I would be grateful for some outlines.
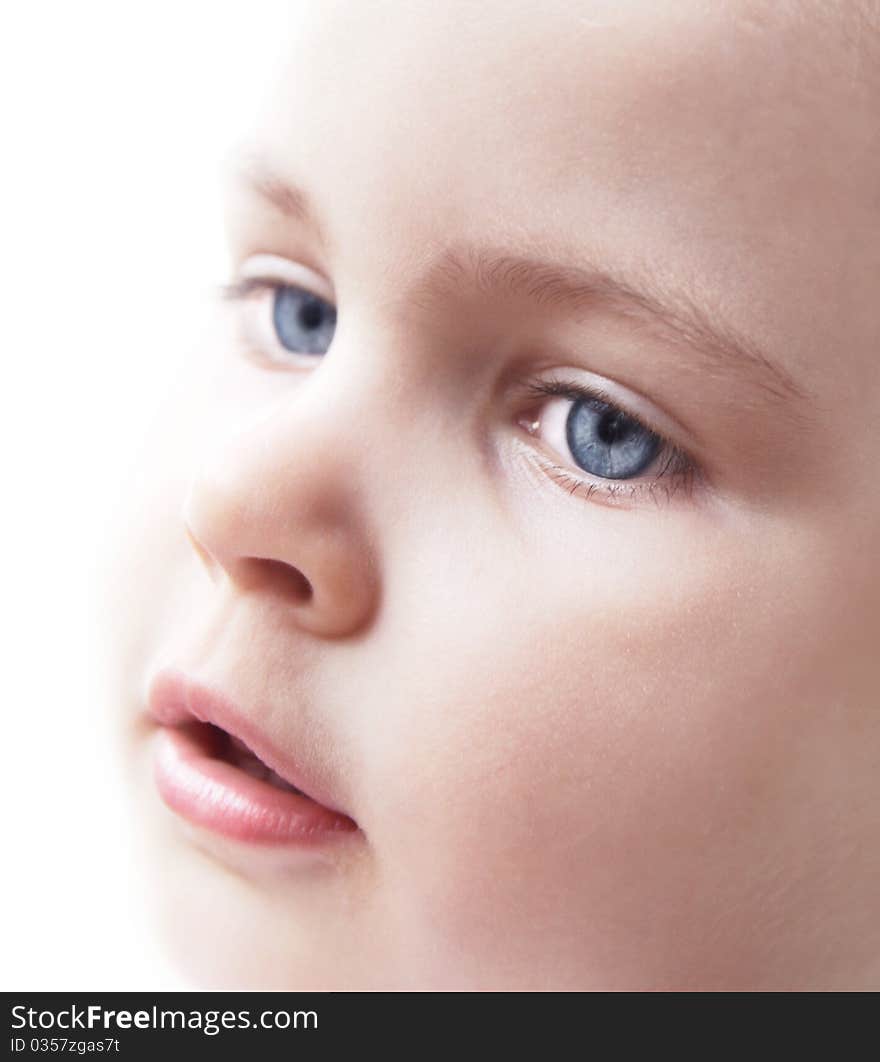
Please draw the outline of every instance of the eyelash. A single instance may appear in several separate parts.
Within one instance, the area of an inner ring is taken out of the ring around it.
[[[270,276],[244,276],[227,283],[221,283],[218,287],[218,295],[222,302],[242,303],[253,297],[255,293],[266,292],[273,293],[288,287],[296,289],[326,301],[325,296],[318,295],[307,286]],[[280,364],[295,365],[300,356],[292,352],[285,351],[282,357],[268,359]],[[249,357],[265,365],[266,357],[265,353],[258,359],[254,356],[252,343],[247,343]],[[313,361],[314,355],[301,355],[309,361]]]
[[[672,443],[661,433],[623,409],[615,399],[600,388],[565,379],[548,380],[536,378],[523,383],[522,399],[566,398],[575,403],[586,400],[598,400],[623,413],[656,435],[660,442],[659,460],[660,467],[650,480],[604,480],[598,477],[592,480],[584,469],[579,476],[571,469],[555,463],[537,453],[531,458],[550,478],[570,495],[602,500],[614,504],[640,502],[646,498],[659,505],[671,502],[675,495],[691,496],[700,474],[698,467],[690,456]],[[274,291],[286,285],[269,277],[246,277],[220,286],[220,299],[233,302],[246,299],[257,291]],[[525,429],[531,437],[535,434]]]
[[[574,403],[586,400],[598,400],[621,412],[656,435],[660,442],[659,454],[653,463],[661,465],[649,480],[608,480],[597,477],[592,479],[584,469],[578,475],[571,469],[557,464],[542,456],[537,456],[533,459],[556,483],[570,494],[619,504],[647,499],[659,505],[671,502],[678,493],[690,498],[699,479],[699,468],[691,457],[644,421],[628,412],[610,395],[599,387],[588,386],[565,379],[532,379],[524,384],[523,395],[534,400],[561,397],[569,399]]]
[[[220,285],[220,297],[224,300],[235,301],[247,298],[256,291],[263,290],[274,291],[286,285],[279,281],[264,277],[245,277],[232,282]]]

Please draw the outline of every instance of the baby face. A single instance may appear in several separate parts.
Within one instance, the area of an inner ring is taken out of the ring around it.
[[[880,504],[878,37],[855,6],[609,2],[305,5],[280,76],[229,183],[233,291],[202,351],[185,366],[137,492],[142,504],[115,575],[118,670],[133,770],[171,941],[201,984],[281,988],[732,988],[878,986],[880,950],[878,637]]]

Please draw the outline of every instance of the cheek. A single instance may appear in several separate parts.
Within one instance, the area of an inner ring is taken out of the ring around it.
[[[549,974],[559,979],[568,952],[574,962],[603,953],[625,962],[627,935],[633,940],[633,962],[650,963],[650,941],[666,956],[699,944],[721,905],[742,908],[743,900],[731,896],[740,862],[768,842],[763,817],[777,802],[795,709],[803,709],[802,659],[792,658],[789,629],[806,630],[795,618],[798,603],[772,592],[772,581],[787,582],[784,568],[762,570],[746,546],[718,539],[692,551],[689,565],[645,563],[637,573],[595,552],[593,567],[581,578],[555,562],[529,568],[529,593],[512,593],[510,579],[489,577],[450,587],[423,605],[436,622],[421,645],[418,631],[407,642],[407,663],[395,665],[395,697],[385,704],[382,734],[371,750],[377,769],[376,844],[396,876],[394,894],[415,925],[429,926],[453,953],[493,954],[514,968],[538,970],[542,956],[553,956]],[[669,542],[644,556],[680,557]]]

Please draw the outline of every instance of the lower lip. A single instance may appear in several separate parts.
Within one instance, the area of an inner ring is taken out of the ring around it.
[[[160,795],[167,806],[193,824],[235,840],[262,844],[308,846],[320,845],[357,830],[357,824],[346,816],[321,805],[307,797],[276,788],[268,783],[252,777],[234,765],[212,757],[208,735],[193,728],[160,728],[154,765],[156,782]]]

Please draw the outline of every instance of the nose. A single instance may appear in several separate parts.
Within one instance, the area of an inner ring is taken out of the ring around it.
[[[256,592],[276,598],[300,627],[325,637],[343,637],[361,630],[375,611],[379,594],[377,561],[357,472],[363,443],[359,445],[351,411],[332,410],[316,393],[311,400],[304,390],[277,404],[209,449],[192,480],[184,507],[185,532],[199,557],[215,578],[225,575],[240,592]]]

